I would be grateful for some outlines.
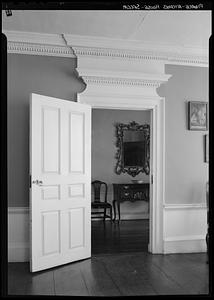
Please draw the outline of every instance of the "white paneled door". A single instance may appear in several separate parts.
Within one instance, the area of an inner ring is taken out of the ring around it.
[[[30,265],[32,272],[41,270],[87,258],[91,256],[91,146],[91,107],[87,105],[31,93],[30,110],[30,171],[31,175],[30,184],[30,230],[31,242]]]

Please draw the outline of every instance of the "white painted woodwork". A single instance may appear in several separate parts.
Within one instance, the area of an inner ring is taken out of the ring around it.
[[[59,211],[49,211],[47,212],[42,212],[42,244],[43,248],[42,251],[42,255],[43,257],[47,255],[54,254],[59,254],[60,252],[60,231],[59,233],[60,228]]]
[[[197,204],[177,204],[179,205],[165,204],[164,207],[164,253],[174,253],[201,252],[205,252],[207,248],[206,245],[207,221],[207,210],[206,203],[201,203]]]
[[[85,241],[84,235],[84,231],[78,231],[77,228],[84,228],[85,216],[85,209],[82,207],[78,208],[77,208],[70,210],[69,219],[69,226],[70,230],[69,235],[69,247],[70,249],[75,248],[84,247],[84,239]]]
[[[84,197],[84,193],[85,187],[84,189],[84,184],[80,183],[81,184],[73,184],[69,186],[69,197]]]
[[[153,43],[136,40],[118,39],[104,38],[100,36],[88,36],[68,34],[60,33],[62,34],[53,34],[7,30],[3,30],[3,33],[7,36],[8,44],[8,53],[14,53],[34,55],[39,55],[63,57],[82,57],[94,59],[93,68],[100,67],[96,60],[107,59],[109,63],[109,69],[115,68],[116,71],[120,66],[117,61],[118,60],[122,61],[129,65],[129,68],[135,71],[139,70],[143,73],[147,73],[148,67],[152,65],[154,70],[164,63],[165,64],[173,64],[208,67],[209,55],[208,47],[194,47],[181,44],[165,43]],[[88,67],[85,63],[85,67]]]
[[[43,173],[59,173],[60,171],[60,164],[59,160],[60,150],[60,112],[59,108],[47,107],[43,106],[42,111],[42,137],[43,141],[42,142],[42,161]]]
[[[70,132],[69,136],[70,158],[69,163],[70,161],[70,167],[69,171],[70,173],[74,172],[78,172],[83,173],[84,171],[84,130],[85,126],[84,122],[84,114],[79,114],[72,112],[70,112],[69,117],[69,126]]]
[[[171,75],[165,73],[165,61],[160,59],[159,61],[143,60],[135,70],[137,62],[134,62],[126,56],[126,59],[122,60],[120,56],[115,55],[113,60],[111,55],[106,54],[113,49],[101,49],[103,52],[95,65],[96,51],[88,51],[86,44],[90,44],[90,41],[86,39],[85,44],[83,38],[77,46],[73,47],[74,52],[77,56],[78,64],[78,73],[87,85],[86,89],[80,94],[78,94],[78,102],[88,104],[92,106],[92,108],[132,110],[150,110],[152,123],[151,128],[152,160],[151,158],[150,166],[153,177],[153,184],[150,188],[150,228],[149,251],[153,253],[163,253],[163,211],[165,178],[165,99],[159,96],[157,92],[158,87],[168,81]],[[73,40],[67,38],[68,44],[72,44]],[[84,47],[80,48],[84,43]]]
[[[154,146],[156,145],[153,145],[154,139],[153,137],[155,133],[153,124],[155,120],[154,116],[154,112],[151,111],[150,114],[150,150],[149,148],[150,154],[150,162],[149,160],[150,167],[149,182],[150,180],[149,193],[150,197],[148,205],[149,209],[149,228],[151,229],[153,224],[152,223],[153,217],[151,217],[151,212],[153,212],[153,201],[151,201],[154,197],[155,190],[154,179],[154,172],[153,167],[155,162],[153,158],[154,154],[155,156]],[[152,230],[149,230],[149,235],[148,252],[152,252],[151,244],[153,243],[154,245],[153,234]]]
[[[207,210],[206,203],[200,203],[198,204],[194,204],[164,205],[164,213],[165,217],[164,226],[164,248],[163,253],[177,253],[200,252],[206,251],[206,246],[205,237],[207,226],[206,214]],[[29,224],[29,207],[9,207],[8,212],[8,262],[28,262],[30,257]],[[129,215],[127,211],[123,216],[123,219],[137,218],[138,214]],[[142,220],[142,214],[138,217]],[[81,211],[77,209],[77,214]],[[194,226],[190,226],[190,224],[194,224]]]
[[[90,106],[36,94],[31,94],[31,108],[30,151],[31,186],[30,193],[31,251],[30,255],[31,269],[32,272],[41,270],[63,264],[86,258],[91,257],[91,132],[91,110]],[[36,180],[42,181],[42,186],[32,183]]]
[[[60,199],[60,185],[52,185],[44,186],[44,184],[41,188],[41,194],[42,192],[41,199],[46,200],[55,200],[53,199],[58,200]]]

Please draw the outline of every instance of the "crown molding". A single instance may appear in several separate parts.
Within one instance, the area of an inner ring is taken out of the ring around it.
[[[67,57],[76,58],[71,48],[66,43],[62,34],[44,34],[32,32],[27,32],[7,31],[3,31],[7,38],[8,46],[7,44],[8,53],[24,54],[33,55],[51,56],[62,57]]]
[[[83,74],[86,76],[93,76],[106,77],[119,78],[121,77],[125,79],[129,79],[129,78],[141,80],[147,80],[164,82],[169,80],[168,79],[171,77],[171,74],[166,74],[150,73],[134,72],[128,71],[130,72],[125,71],[121,71],[98,69],[90,69],[77,67],[76,69],[77,71],[80,75]]]
[[[180,49],[168,48],[164,50],[162,49],[158,49],[158,45],[152,49],[133,50],[128,49],[126,50],[122,49],[102,48],[88,47],[76,46],[72,46],[72,48],[77,57],[79,56],[102,58],[122,59],[145,60],[150,60],[161,61],[167,64],[173,63],[178,64],[201,66],[208,66],[208,54],[202,54],[201,51],[195,51],[191,54],[189,49],[184,49],[186,48]]]
[[[3,30],[3,32],[6,36],[9,42],[14,42],[34,44],[53,45],[66,46],[66,44],[65,42],[62,34],[51,34],[43,33],[31,32],[15,31]]]
[[[37,55],[62,56],[67,57],[87,57],[129,60],[150,60],[161,61],[165,63],[208,67],[208,49],[204,49],[187,46],[181,46],[165,44],[157,44],[146,42],[104,38],[91,36],[82,36],[66,34],[47,34],[31,32],[9,31],[3,31],[7,38],[8,42],[8,53],[30,54]]]
[[[136,51],[146,51],[146,50],[150,52],[155,49],[155,51],[164,53],[167,52],[183,53],[197,55],[207,55],[207,49],[203,48],[195,47],[190,45],[186,45],[178,46],[180,45],[161,43],[163,44],[158,44],[146,41],[133,40],[117,39],[90,36],[63,34],[64,37],[67,42],[67,45],[75,45],[79,47],[85,48],[89,48],[93,46],[94,48],[113,49],[127,50]]]
[[[67,45],[71,46],[77,56],[90,56],[98,58],[107,58],[143,60],[149,60],[164,61],[165,63],[169,63],[206,66],[208,65],[208,59],[209,53],[208,49],[195,47],[191,46],[181,46],[169,44],[157,44],[149,42],[144,42],[135,40],[131,40],[113,39],[100,37],[88,36],[83,36],[64,34],[64,37],[67,43]]]
[[[9,40],[8,45],[8,53],[22,54],[35,55],[47,56],[64,57],[76,58],[76,57],[71,49],[71,48],[63,46],[52,45],[36,44],[31,43],[11,42]]]
[[[111,85],[116,85],[135,86],[139,86],[152,87],[156,88],[160,86],[161,83],[160,82],[145,80],[128,79],[120,78],[103,77],[87,76],[81,76],[86,84]]]
[[[171,76],[172,75],[166,74],[155,74],[136,72],[119,72],[115,71],[103,70],[87,69],[77,68],[78,73],[83,79],[86,84],[111,85],[137,86],[157,88],[163,83],[167,81],[168,81]]]

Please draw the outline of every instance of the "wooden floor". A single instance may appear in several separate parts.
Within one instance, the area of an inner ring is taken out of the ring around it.
[[[118,225],[118,222],[112,222],[108,221],[104,222],[101,220],[92,222],[92,230],[91,234],[92,238],[92,254],[112,254],[117,253],[140,252],[148,252],[149,234],[149,219],[143,220],[122,220]]]
[[[55,295],[100,296],[158,295],[183,295],[208,294],[208,264],[206,264],[206,254],[188,254],[166,255],[155,255],[137,252],[132,254],[128,253],[109,255],[102,255],[94,256],[90,259],[35,273],[29,273],[29,263],[9,263],[8,274],[8,295]]]
[[[208,271],[207,257],[205,253],[189,254],[151,255],[147,252],[148,234],[148,222],[140,222],[122,221],[120,225],[106,222],[105,233],[102,222],[93,222],[92,227],[92,247],[93,253],[92,258],[43,271],[31,274],[29,270],[29,263],[9,263],[8,268],[8,295],[59,295],[82,296],[120,296],[143,295],[183,295],[208,294]]]

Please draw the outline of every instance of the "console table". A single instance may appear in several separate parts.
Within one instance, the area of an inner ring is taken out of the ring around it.
[[[125,201],[129,201],[133,202],[138,201],[149,201],[149,183],[135,184],[129,183],[131,184],[113,184],[114,199],[113,200],[114,220],[116,220],[116,204],[117,202],[117,206],[119,219],[120,222],[120,203]]]

